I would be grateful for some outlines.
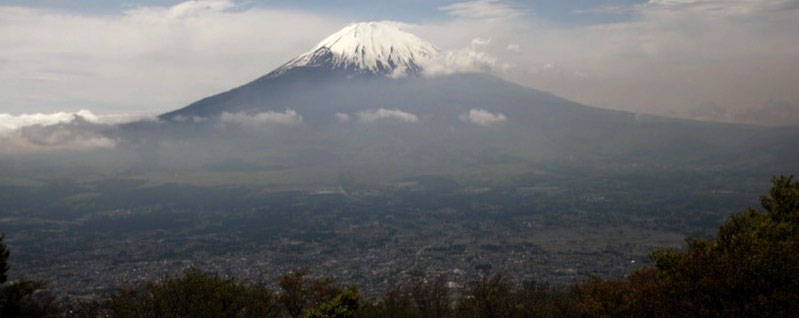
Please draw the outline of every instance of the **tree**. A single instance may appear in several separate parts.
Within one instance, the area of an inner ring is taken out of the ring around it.
[[[502,273],[497,273],[490,275],[485,275],[470,284],[460,302],[457,309],[457,313],[459,317],[515,317],[519,315],[516,305],[518,292],[518,287]]]
[[[213,317],[279,317],[281,312],[271,291],[265,288],[247,286],[232,279],[222,278],[215,275],[206,273],[194,268],[187,269],[182,277],[174,278],[167,277],[158,283],[151,283],[141,287],[134,286],[121,289],[109,297],[103,305],[109,316],[114,317],[190,317],[194,318]]]
[[[44,281],[24,280],[19,280],[4,286],[0,290],[0,317],[22,317],[26,318],[55,317],[62,311],[56,301],[56,297],[47,290],[47,285]]]
[[[362,317],[392,317],[396,318],[405,317],[436,318],[449,317],[452,311],[450,293],[447,285],[448,277],[445,273],[428,280],[420,277],[413,277],[400,281],[391,284],[376,304],[366,304],[358,314]]]
[[[5,234],[0,234],[0,285],[4,284],[8,279],[7,275],[9,268],[8,264],[8,260],[10,256],[10,252],[8,248],[3,241],[5,237]]]
[[[322,303],[317,307],[309,310],[306,316],[308,318],[354,318],[356,315],[360,306],[360,296],[356,286],[350,286],[333,299],[327,302]]]
[[[566,292],[561,288],[554,288],[547,283],[543,283],[532,280],[523,283],[521,288],[518,292],[519,309],[519,317],[539,318],[550,317],[564,317],[566,311],[563,310],[567,299]]]
[[[774,177],[769,194],[761,197],[762,210],[750,209],[730,217],[720,228],[714,240],[688,238],[686,250],[665,249],[655,251],[651,255],[657,269],[665,296],[672,305],[672,316],[789,316],[799,311],[799,252],[799,207],[799,182],[793,181],[793,177]]]
[[[277,299],[291,317],[296,318],[301,317],[308,308],[312,308],[332,299],[341,293],[341,289],[334,286],[333,281],[330,277],[319,279],[309,277],[310,270],[306,268],[302,268],[283,276],[278,284],[282,290]]]
[[[10,254],[8,247],[3,242],[5,235],[0,233],[0,317],[27,317],[31,318],[46,317],[53,317],[59,313],[61,309],[55,301],[55,296],[47,290],[47,285],[44,281],[26,280],[21,280],[7,284],[8,261]]]
[[[411,281],[408,287],[415,307],[419,312],[421,317],[442,318],[448,316],[450,312],[451,303],[448,285],[448,276],[444,273],[429,280],[423,280],[418,278]]]

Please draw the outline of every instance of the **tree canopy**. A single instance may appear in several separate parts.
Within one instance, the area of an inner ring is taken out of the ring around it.
[[[4,242],[5,235],[0,232],[0,286],[8,280],[7,274],[9,269],[8,261],[10,256],[10,252],[8,248]]]

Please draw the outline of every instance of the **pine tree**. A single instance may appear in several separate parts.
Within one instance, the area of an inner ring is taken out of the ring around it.
[[[0,286],[7,281],[7,273],[9,269],[8,265],[8,261],[10,254],[10,252],[6,245],[3,242],[5,235],[0,233]]]

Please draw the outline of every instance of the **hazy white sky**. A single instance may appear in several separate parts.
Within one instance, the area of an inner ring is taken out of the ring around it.
[[[407,23],[403,27],[449,52],[459,52],[476,60],[484,70],[520,84],[545,90],[587,104],[609,108],[704,119],[799,124],[799,0],[673,0],[621,1],[561,1],[404,1],[404,9],[391,9],[389,5],[364,5],[364,1],[345,1],[334,8],[322,1],[297,2],[205,1],[182,2],[156,1],[133,5],[120,1],[104,2],[105,6],[84,7],[80,1],[10,1],[0,9],[0,114],[47,113],[88,109],[96,113],[154,114],[181,107],[197,99],[243,84],[273,69],[349,23],[362,20],[386,19]]]

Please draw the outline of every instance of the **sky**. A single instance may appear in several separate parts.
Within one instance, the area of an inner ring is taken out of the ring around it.
[[[0,0],[0,101],[0,118],[20,119],[23,114],[60,114],[85,110],[101,115],[153,115],[179,108],[201,98],[244,84],[266,73],[314,46],[328,35],[355,21],[394,21],[447,52],[458,52],[482,65],[478,69],[525,86],[547,91],[588,105],[619,110],[696,119],[776,125],[799,123],[799,0],[576,0],[572,1],[438,0],[372,1],[358,0],[324,1],[255,0],[139,1]]]

